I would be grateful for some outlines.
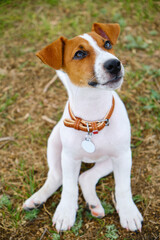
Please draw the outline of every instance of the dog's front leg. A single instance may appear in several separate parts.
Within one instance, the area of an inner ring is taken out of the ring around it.
[[[57,232],[70,229],[73,225],[75,221],[77,208],[78,208],[78,178],[81,164],[81,160],[74,160],[73,155],[67,150],[63,150],[62,153],[62,168],[63,188],[61,198],[61,200],[59,204],[53,217],[53,225],[56,225]]]
[[[47,154],[47,158],[49,169],[48,175],[46,180],[43,186],[29,198],[27,199],[23,205],[24,210],[29,210],[42,206],[51,195],[61,186],[62,182],[61,162],[61,157],[62,145],[60,137],[60,121],[54,128],[48,140]]]
[[[127,151],[120,154],[122,155],[118,157],[113,159],[113,165],[115,181],[115,185],[116,207],[120,218],[120,222],[122,226],[122,227],[132,231],[136,231],[137,230],[141,231],[142,224],[143,218],[141,214],[134,203],[132,199],[131,186],[130,178],[132,161],[131,156],[131,151],[130,149]]]

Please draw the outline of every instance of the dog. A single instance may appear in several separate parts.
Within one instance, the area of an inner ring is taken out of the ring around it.
[[[132,231],[141,231],[143,218],[132,199],[130,175],[131,171],[132,160],[130,144],[131,134],[130,124],[125,107],[118,95],[114,90],[118,89],[122,84],[124,75],[124,68],[119,59],[115,56],[113,48],[117,41],[120,32],[120,28],[119,24],[115,24],[94,23],[92,27],[92,31],[75,37],[69,40],[64,37],[61,37],[47,46],[36,54],[43,62],[56,70],[57,74],[66,88],[69,96],[69,99],[66,104],[62,118],[54,128],[48,140],[47,155],[49,170],[45,184],[23,204],[23,209],[28,210],[39,207],[62,185],[63,188],[60,202],[53,217],[53,222],[58,232],[70,229],[74,224],[78,207],[78,180],[83,194],[84,198],[88,205],[92,215],[96,217],[104,217],[105,213],[100,201],[96,193],[95,188],[99,179],[113,172],[115,181],[115,193],[116,209],[119,215],[121,226],[126,229]],[[81,162],[90,163],[96,163],[93,167],[80,175]]]

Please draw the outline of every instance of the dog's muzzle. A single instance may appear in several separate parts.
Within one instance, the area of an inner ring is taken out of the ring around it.
[[[106,61],[101,65],[103,69],[101,76],[100,74],[96,74],[100,77],[99,78],[97,77],[96,81],[89,81],[88,84],[89,85],[93,87],[102,86],[107,86],[108,88],[117,89],[115,88],[119,87],[123,80],[123,75],[124,75],[123,71],[123,67],[121,63],[118,59],[110,59]]]

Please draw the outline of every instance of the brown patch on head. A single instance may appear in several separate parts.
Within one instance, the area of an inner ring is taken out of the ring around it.
[[[113,45],[116,44],[120,31],[120,25],[116,23],[110,24],[98,23],[94,23],[92,26],[92,31],[96,32],[96,33],[104,38],[104,39],[109,40],[110,40]]]
[[[114,55],[114,51],[113,46],[111,49],[107,49],[104,47],[106,40],[107,39],[105,39],[101,36],[94,32],[91,32],[87,34],[89,35],[96,41],[98,46],[103,50],[108,52]]]
[[[83,39],[80,37],[76,37],[72,39],[67,41],[65,45],[64,54],[64,64],[63,68],[64,70],[68,75],[73,83],[80,86],[88,86],[88,81],[94,77],[94,68],[93,70],[95,59],[95,54],[94,50],[85,39]],[[87,53],[86,57],[82,59],[74,59],[75,53],[80,50],[82,50]]]

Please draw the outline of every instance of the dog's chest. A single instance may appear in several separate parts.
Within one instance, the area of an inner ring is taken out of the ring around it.
[[[95,145],[95,150],[93,153],[89,153],[84,150],[82,146],[82,142],[86,139],[87,132],[79,131],[75,129],[64,126],[63,121],[64,118],[69,118],[68,110],[66,106],[63,116],[60,129],[60,134],[63,148],[67,149],[68,153],[69,151],[75,159],[80,159],[86,162],[94,162],[100,160],[104,157],[113,157],[119,155],[121,151],[124,151],[126,147],[130,144],[130,125],[128,117],[124,106],[120,99],[115,94],[116,105],[112,117],[111,117],[109,126],[104,127],[98,134],[92,134],[90,141]]]
[[[85,162],[91,163],[96,161],[103,160],[104,156],[107,157],[116,156],[122,150],[120,149],[124,147],[126,140],[126,136],[123,136],[123,132],[118,131],[114,128],[114,124],[110,124],[110,126],[106,127],[97,134],[93,134],[90,140],[94,145],[96,150],[92,153],[88,153],[84,150],[82,146],[82,142],[84,141],[87,134],[86,132],[78,131],[74,129],[63,127],[62,134],[61,133],[63,147],[69,149],[70,153],[71,151],[73,156],[74,154],[74,158],[80,159]]]

